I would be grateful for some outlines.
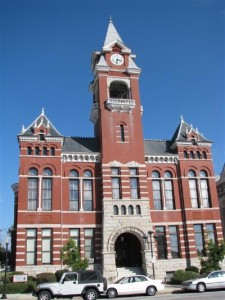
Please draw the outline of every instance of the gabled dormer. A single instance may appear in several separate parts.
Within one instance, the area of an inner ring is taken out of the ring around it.
[[[171,149],[175,149],[178,146],[183,146],[200,146],[211,147],[212,141],[208,140],[202,133],[200,133],[198,129],[193,128],[192,124],[190,125],[184,121],[183,117],[181,117],[181,121],[176,130],[171,140]]]
[[[43,108],[42,111],[40,115],[26,128],[23,126],[22,130],[18,137],[19,142],[25,141],[30,142],[58,142],[63,143],[63,137],[53,125],[50,121],[46,116]]]

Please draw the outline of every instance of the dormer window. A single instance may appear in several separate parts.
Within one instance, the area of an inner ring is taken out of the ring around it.
[[[42,129],[39,134],[39,139],[40,141],[44,141],[45,140],[44,135],[44,133]]]

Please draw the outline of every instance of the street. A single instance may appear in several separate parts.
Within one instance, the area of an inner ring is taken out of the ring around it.
[[[139,296],[119,297],[114,299],[119,300],[163,300],[167,299],[180,300],[194,300],[198,299],[207,300],[221,300],[225,298],[225,291],[223,290],[213,291],[209,291],[204,293],[190,292],[183,292],[179,290],[175,290],[174,292],[170,293],[159,293],[154,296],[147,296],[143,295]],[[8,294],[6,299],[13,300],[37,300],[37,298],[32,296],[33,295],[26,295],[20,294],[22,295],[16,295]],[[82,297],[73,297],[73,300],[82,300]],[[100,297],[99,300],[107,299],[108,298],[102,297]],[[64,298],[65,300],[70,298]]]

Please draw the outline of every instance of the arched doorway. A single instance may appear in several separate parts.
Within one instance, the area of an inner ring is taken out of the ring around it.
[[[130,233],[124,233],[119,236],[118,237],[115,243],[116,261],[116,267],[141,267],[142,263],[141,252],[141,246],[140,242],[136,236]]]

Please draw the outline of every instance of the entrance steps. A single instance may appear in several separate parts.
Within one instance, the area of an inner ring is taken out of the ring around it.
[[[140,267],[121,267],[117,268],[117,275],[116,280],[117,280],[123,277],[128,276],[135,275],[139,275],[143,274],[142,268]]]

